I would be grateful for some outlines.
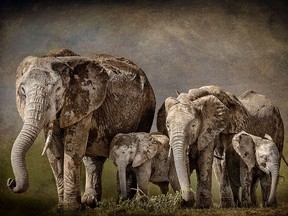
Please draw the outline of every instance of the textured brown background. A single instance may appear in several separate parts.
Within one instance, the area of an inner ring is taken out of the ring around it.
[[[288,110],[288,6],[281,1],[149,1],[98,1],[86,1],[81,3],[76,1],[47,1],[44,5],[41,1],[25,2],[20,1],[4,1],[1,7],[0,24],[1,28],[0,35],[0,137],[1,141],[10,148],[22,125],[16,109],[15,100],[15,72],[18,65],[25,56],[46,54],[52,48],[63,47],[68,48],[81,55],[87,55],[95,53],[106,53],[125,57],[131,59],[145,71],[155,91],[158,109],[166,97],[175,95],[174,90],[185,92],[192,88],[213,84],[220,86],[224,89],[238,95],[247,90],[253,90],[266,95],[271,98],[280,109],[287,132]],[[9,160],[10,155],[0,155],[0,161]],[[0,179],[1,184],[5,184],[6,179]],[[9,162],[6,168],[11,170]],[[282,196],[288,196],[288,192]]]

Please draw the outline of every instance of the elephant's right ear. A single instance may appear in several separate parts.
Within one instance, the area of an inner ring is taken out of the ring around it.
[[[247,166],[250,172],[255,165],[256,163],[255,148],[255,144],[254,140],[251,135],[243,131],[234,136],[232,140],[232,144],[234,149],[239,155],[243,160]]]
[[[66,127],[75,123],[79,121],[85,117],[93,111],[100,107],[105,99],[107,90],[107,84],[109,77],[105,69],[97,62],[90,59],[81,58],[77,57],[70,57],[72,58],[66,62],[71,67],[70,76],[70,80],[69,84],[65,98],[64,104],[61,112],[60,119],[60,128]]]
[[[109,155],[109,159],[113,161],[114,163],[116,160],[116,156],[115,151],[119,145],[118,143],[120,143],[122,139],[122,142],[125,138],[123,139],[124,134],[120,133],[116,135],[112,140],[110,144]]]
[[[168,97],[165,101],[165,109],[167,113],[171,107],[176,104],[180,102],[175,98],[171,97]]]

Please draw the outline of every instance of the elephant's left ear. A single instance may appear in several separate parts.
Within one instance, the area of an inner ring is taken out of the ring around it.
[[[200,98],[194,101],[193,104],[197,106],[199,110],[201,110],[203,122],[202,124],[202,128],[200,134],[198,138],[198,148],[199,150],[203,150],[206,146],[214,140],[217,135],[227,127],[228,121],[228,108],[216,97],[212,95],[208,95]]]
[[[154,138],[150,136],[146,136],[143,138],[142,136],[139,140],[138,149],[137,147],[137,152],[133,161],[132,166],[133,167],[137,167],[139,166],[148,160],[152,159],[157,153],[158,149],[159,142],[154,139]]]
[[[108,74],[99,63],[90,59],[78,58],[78,57],[66,62],[71,68],[70,75],[70,80],[65,97],[64,105],[63,105],[60,117],[60,125],[62,129],[79,121],[96,109],[101,106],[101,105],[105,99],[107,90],[107,82],[109,78]]]
[[[250,172],[256,163],[255,150],[255,145],[260,142],[254,139],[258,138],[256,139],[262,139],[251,135],[243,131],[234,136],[232,140],[232,144],[234,149],[239,155],[243,160],[247,166]]]

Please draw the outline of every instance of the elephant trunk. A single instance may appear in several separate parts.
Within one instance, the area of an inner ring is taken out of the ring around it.
[[[31,98],[26,106],[25,113],[24,124],[20,132],[13,145],[11,155],[11,159],[12,167],[15,178],[15,180],[9,178],[7,182],[7,186],[15,193],[23,193],[27,190],[29,186],[29,182],[28,175],[26,167],[25,156],[29,148],[31,147],[43,126],[40,122],[42,122],[43,114],[43,108],[44,100],[41,93],[38,91],[34,91],[33,94],[27,95],[27,97]]]
[[[182,193],[182,197],[184,201],[189,202],[191,202],[192,197],[190,197],[190,193],[189,188],[190,184],[187,167],[185,159],[186,159],[186,155],[184,149],[185,142],[184,141],[184,135],[181,136],[173,135],[171,137],[171,142],[170,144],[172,148],[176,170],[177,175],[180,185]]]
[[[118,165],[118,173],[120,188],[120,192],[121,196],[123,199],[127,199],[127,188],[126,181],[127,183],[126,174],[126,165],[122,164],[123,165]]]
[[[273,164],[269,169],[271,173],[272,180],[271,185],[270,194],[268,200],[268,206],[272,204],[274,202],[276,194],[277,186],[279,178],[279,166],[276,162],[276,164]]]

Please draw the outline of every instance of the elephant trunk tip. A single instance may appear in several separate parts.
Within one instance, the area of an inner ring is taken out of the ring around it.
[[[10,189],[12,192],[20,194],[21,193],[22,193],[26,192],[29,186],[29,184],[25,185],[22,187],[21,187],[17,185],[15,180],[10,178],[7,181],[7,185]]]

